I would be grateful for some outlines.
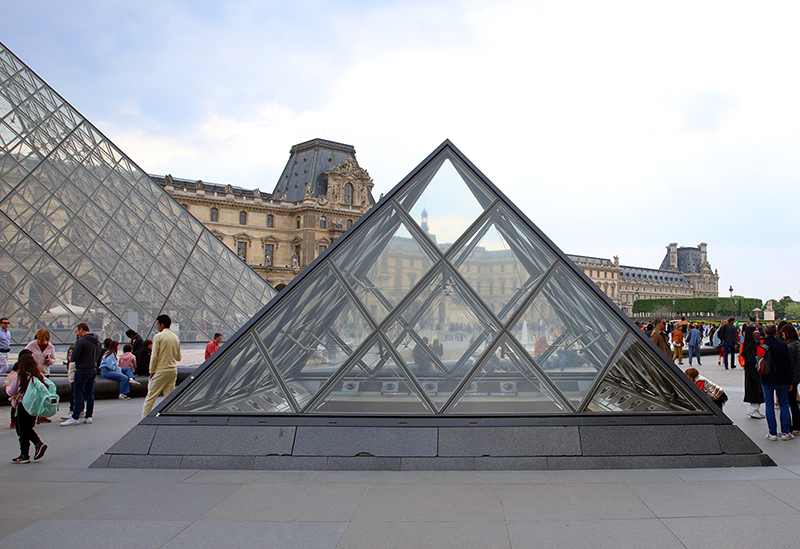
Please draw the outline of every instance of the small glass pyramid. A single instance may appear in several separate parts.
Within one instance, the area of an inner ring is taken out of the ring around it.
[[[193,381],[166,399],[158,414],[175,414],[351,416],[463,417],[624,414],[720,414],[689,380],[656,349],[592,283],[447,140],[265,308],[231,342],[200,369]]]
[[[12,344],[26,344],[40,328],[49,327],[53,343],[74,342],[74,327],[84,321],[102,339],[109,336],[120,341],[128,327],[147,337],[153,332],[155,317],[163,311],[173,318],[173,330],[184,341],[208,341],[216,331],[230,333],[238,329],[276,292],[202,225],[11,52],[0,43],[0,315],[11,318]]]

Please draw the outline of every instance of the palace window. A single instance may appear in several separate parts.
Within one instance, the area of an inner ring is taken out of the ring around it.
[[[353,205],[353,188],[352,184],[348,183],[347,183],[344,188],[344,203]]]
[[[272,214],[268,214],[266,220],[266,225],[269,229],[270,228],[274,227],[274,218]]]
[[[352,226],[352,220],[348,219],[346,224],[348,229]]]
[[[326,246],[324,245],[318,245],[318,253],[321,254],[326,250]]]
[[[273,266],[274,250],[274,244],[265,244],[265,266]]]
[[[242,210],[239,214],[239,224],[242,225],[246,225],[247,223],[247,212]]]
[[[296,228],[299,229],[301,228],[301,218],[302,217],[298,216],[296,218]]]
[[[237,242],[237,255],[244,261],[246,261],[247,251],[247,242]]]
[[[218,222],[218,217],[219,213],[217,208],[213,206],[210,210],[210,221],[213,222]]]
[[[319,228],[322,229],[326,229],[326,218],[325,216],[321,216],[319,222]]]

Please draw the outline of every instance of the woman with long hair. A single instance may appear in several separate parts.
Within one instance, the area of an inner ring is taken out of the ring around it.
[[[792,368],[792,380],[791,389],[788,394],[792,421],[792,434],[800,434],[800,407],[797,400],[798,388],[798,383],[800,383],[800,339],[793,325],[787,322],[781,329],[780,333],[783,335],[783,340],[788,344]]]
[[[26,411],[22,402],[24,395],[34,377],[44,384],[44,377],[38,368],[32,355],[26,354],[20,356],[18,360],[18,375],[6,390],[7,394],[16,401],[16,429],[19,439],[21,454],[11,462],[21,464],[30,463],[30,443],[33,442],[35,450],[34,460],[42,459],[47,448],[33,428],[37,419]]]
[[[35,339],[27,344],[26,349],[30,350],[40,373],[45,377],[50,377],[50,368],[56,361],[54,346],[50,342],[50,332],[46,329],[40,329],[37,333]],[[41,417],[36,419],[37,423],[49,423],[52,421],[48,418]]]

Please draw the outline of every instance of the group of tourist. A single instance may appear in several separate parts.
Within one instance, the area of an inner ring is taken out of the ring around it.
[[[771,441],[780,440],[791,440],[800,433],[800,406],[798,402],[798,385],[800,381],[800,340],[795,326],[784,320],[778,324],[770,323],[764,326],[753,317],[740,329],[734,317],[721,321],[719,326],[706,327],[696,324],[685,323],[685,318],[671,326],[672,331],[668,333],[668,325],[665,319],[659,318],[643,329],[650,332],[650,339],[672,360],[682,364],[682,346],[685,341],[689,348],[689,363],[691,367],[693,355],[697,355],[697,365],[701,365],[699,351],[706,329],[712,345],[718,348],[718,366],[722,362],[727,370],[736,368],[735,358],[738,350],[738,364],[744,371],[744,402],[748,403],[747,416],[756,419],[766,419],[768,427],[767,439]],[[728,399],[721,387],[702,376],[696,368],[689,368],[684,372],[721,408]],[[757,350],[760,345],[769,358],[770,368],[769,373],[761,373],[757,368]],[[779,409],[780,431],[778,427],[775,409]],[[766,402],[765,413],[760,412],[760,405]]]
[[[103,345],[85,322],[75,326],[76,342],[67,353],[68,377],[71,392],[70,415],[62,418],[61,426],[93,423],[94,399],[94,385],[99,370],[101,376],[118,381],[120,385],[119,399],[128,399],[131,385],[141,385],[135,378],[135,373],[149,375],[148,390],[143,407],[142,418],[150,413],[158,396],[162,393],[167,396],[174,390],[177,377],[177,364],[182,358],[178,337],[170,330],[171,320],[167,314],[157,316],[156,323],[159,332],[153,341],[143,340],[133,329],[125,332],[132,342],[124,345],[122,354],[117,358],[120,342],[107,338]],[[20,455],[11,461],[15,463],[31,463],[30,444],[34,445],[33,461],[41,459],[48,448],[34,430],[35,423],[50,423],[50,418],[31,416],[22,404],[24,396],[34,378],[41,381],[50,376],[50,368],[56,361],[54,346],[50,343],[50,332],[45,329],[39,330],[34,339],[19,353],[16,364],[10,366],[8,362],[11,341],[8,317],[0,319],[0,373],[7,373],[4,386],[11,403],[11,427],[16,429],[20,445]]]

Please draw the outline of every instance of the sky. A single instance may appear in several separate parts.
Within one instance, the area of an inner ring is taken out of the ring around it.
[[[796,223],[800,198],[800,81],[796,75],[800,2],[776,2],[454,1],[203,1],[3,1],[0,40],[147,172],[272,192],[294,144],[321,137],[355,146],[359,163],[373,177],[375,197],[390,190],[445,139],[449,139],[565,253],[610,258],[618,254],[623,265],[658,268],[671,241],[687,247],[707,241],[709,263],[719,271],[721,292],[767,299],[788,295],[800,302],[800,247]]]

